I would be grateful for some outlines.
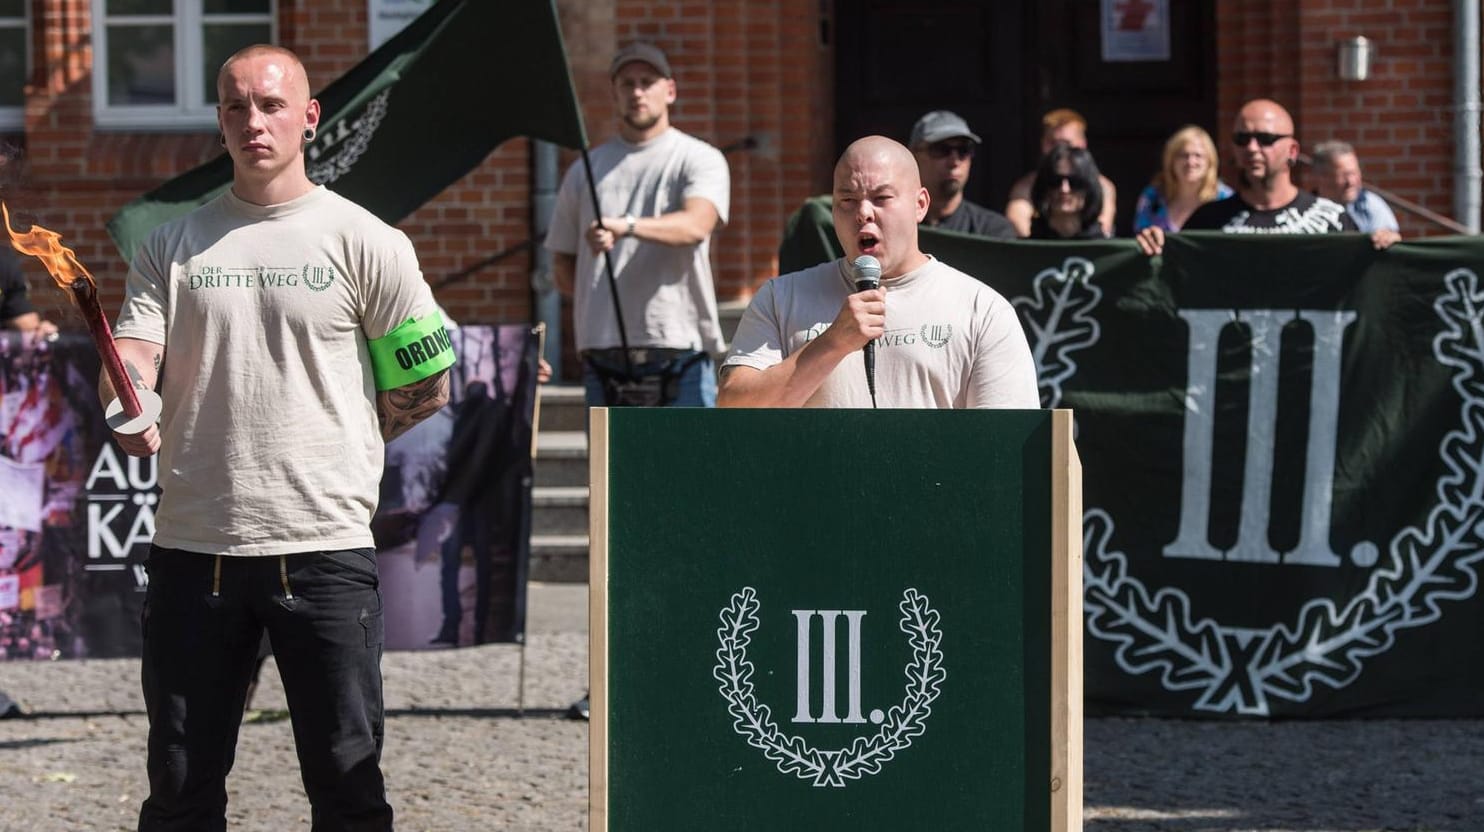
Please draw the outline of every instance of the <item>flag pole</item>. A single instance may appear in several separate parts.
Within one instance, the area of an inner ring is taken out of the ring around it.
[[[605,264],[607,281],[616,315],[619,335],[624,361],[625,371],[631,380],[634,374],[627,335],[612,261],[611,250],[602,251]],[[602,213],[588,150],[585,144],[581,149],[581,153],[596,223],[601,222]]]

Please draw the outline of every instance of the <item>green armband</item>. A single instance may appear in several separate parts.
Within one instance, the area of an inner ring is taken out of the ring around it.
[[[429,377],[453,365],[455,361],[453,348],[440,313],[436,312],[420,319],[409,319],[381,338],[367,341],[377,390],[382,391],[398,388]]]

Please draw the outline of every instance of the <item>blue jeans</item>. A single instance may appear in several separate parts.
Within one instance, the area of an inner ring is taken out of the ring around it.
[[[226,778],[232,766],[247,688],[256,665],[263,632],[268,634],[284,686],[314,832],[393,829],[379,762],[385,728],[380,663],[385,639],[375,551],[370,548],[264,557],[223,557],[152,547],[146,564],[149,580],[143,616],[142,683],[149,725],[147,765],[150,793],[140,809],[139,830],[225,830]]]
[[[686,368],[680,378],[677,398],[668,406],[683,407],[715,407],[717,389],[714,363],[708,354]],[[602,383],[588,362],[583,363],[583,379],[586,401],[589,406],[605,406]],[[682,351],[675,358],[637,363],[633,366],[637,374],[659,373],[666,365],[675,362],[682,362],[701,353],[698,351]]]

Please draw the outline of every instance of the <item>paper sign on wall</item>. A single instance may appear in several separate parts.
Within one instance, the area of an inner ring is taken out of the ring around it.
[[[1102,61],[1107,62],[1145,62],[1166,61],[1170,60],[1170,28],[1168,0],[1101,0]]]
[[[373,51],[399,32],[425,11],[433,5],[433,0],[368,0],[369,48]]]

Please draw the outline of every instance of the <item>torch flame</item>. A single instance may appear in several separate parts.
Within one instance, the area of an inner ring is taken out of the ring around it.
[[[29,231],[22,233],[15,231],[11,226],[7,207],[0,201],[0,211],[13,248],[24,254],[35,256],[41,261],[56,283],[65,290],[70,290],[77,279],[83,278],[96,289],[96,282],[89,272],[77,259],[74,251],[60,243],[60,234],[37,225],[32,225]]]

